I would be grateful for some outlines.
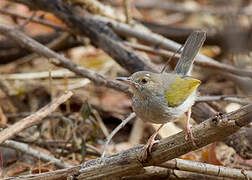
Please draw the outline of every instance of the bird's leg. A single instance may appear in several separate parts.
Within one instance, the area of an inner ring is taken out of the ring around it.
[[[142,152],[142,160],[148,159],[147,158],[147,153],[148,155],[147,150],[150,154],[151,152],[152,146],[156,143],[160,141],[156,140],[155,139],[155,138],[159,132],[160,130],[164,125],[165,124],[160,125],[159,127],[152,135],[148,140],[148,141],[144,148]]]
[[[194,138],[191,130],[190,120],[191,114],[191,107],[186,113],[187,118],[186,125],[186,129],[185,127],[186,131],[187,135],[186,135],[185,139],[188,140],[188,137],[192,142],[195,147],[196,145],[196,144],[194,140],[196,139]]]

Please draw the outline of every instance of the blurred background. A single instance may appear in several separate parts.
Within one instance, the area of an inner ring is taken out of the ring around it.
[[[42,153],[48,154],[72,165],[78,165],[83,162],[100,156],[107,136],[132,112],[131,103],[131,97],[122,92],[107,87],[94,85],[89,79],[83,78],[66,69],[53,65],[50,60],[27,50],[19,45],[14,41],[0,34],[0,128],[5,128],[37,111],[63,92],[71,89],[74,93],[71,99],[62,105],[38,125],[26,129],[14,136],[13,140],[27,144]],[[98,1],[64,0],[68,5],[74,8],[78,8],[92,15],[99,15],[131,26],[143,32],[150,31],[178,43],[183,44],[190,33],[196,30],[203,30],[207,32],[207,38],[200,53],[213,59],[220,63],[222,68],[216,68],[210,64],[196,63],[192,76],[201,80],[202,84],[199,88],[199,97],[214,96],[218,99],[203,100],[196,103],[192,121],[198,119],[204,120],[218,112],[224,113],[233,111],[251,102],[252,88],[252,81],[251,77],[225,70],[226,66],[235,68],[243,72],[252,72],[252,61],[251,57],[252,43],[252,2],[248,0],[189,0],[185,1],[157,0],[104,0]],[[65,24],[51,13],[40,11],[33,12],[26,6],[6,0],[0,0],[0,24],[18,28],[34,39],[83,67],[113,79],[119,76],[130,76],[129,72],[101,49],[93,45],[88,37],[74,35],[67,32]],[[199,161],[214,164],[248,169],[252,169],[252,148],[252,135],[250,125],[244,131],[247,145],[245,149],[234,147],[227,142],[218,142],[184,155],[179,158]],[[17,175],[52,171],[59,168],[55,164],[38,159],[9,147],[0,146],[1,177],[17,176]],[[117,133],[108,147],[106,153],[111,154],[125,150],[138,144],[145,143],[150,135],[155,131],[156,125],[144,123],[136,117]],[[160,71],[174,52],[163,49],[159,44],[150,44],[142,42],[136,38],[118,34],[121,39],[138,54],[143,57]],[[159,138],[164,138],[183,130],[185,121],[183,117],[173,123],[169,123],[160,131]],[[178,54],[167,64],[167,71],[171,71],[177,62]],[[205,113],[196,111],[203,106],[211,109],[213,114]],[[53,25],[46,25],[42,22],[48,22]]]

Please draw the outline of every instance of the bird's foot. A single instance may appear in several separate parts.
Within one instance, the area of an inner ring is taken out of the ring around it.
[[[191,140],[194,146],[197,146],[195,142],[196,137],[195,139],[192,133],[190,125],[189,125],[187,126],[186,127],[186,133],[185,140]]]
[[[159,140],[155,140],[155,138],[157,135],[159,131],[164,125],[164,124],[160,125],[159,127],[155,132],[155,134],[154,132],[150,138],[149,138],[147,143],[143,149],[140,156],[140,160],[143,161],[147,160],[148,154],[150,154],[152,150],[152,147],[154,144],[159,142]]]
[[[144,147],[141,153],[140,161],[141,159],[141,161],[145,161],[147,159],[148,155],[149,154],[151,153],[153,145],[160,142],[158,141],[160,140],[156,140],[152,138],[149,138],[148,142],[147,143]]]

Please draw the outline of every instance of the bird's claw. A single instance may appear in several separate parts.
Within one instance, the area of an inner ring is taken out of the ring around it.
[[[192,133],[190,126],[189,128],[186,128],[186,133],[185,140],[191,140],[194,146],[196,146],[195,140],[196,138],[195,139]]]
[[[147,158],[149,153],[150,154],[151,154],[153,145],[160,142],[158,141],[160,140],[150,140],[152,139],[148,140],[147,144],[145,145],[141,153],[141,158],[140,156],[141,161],[145,161]]]

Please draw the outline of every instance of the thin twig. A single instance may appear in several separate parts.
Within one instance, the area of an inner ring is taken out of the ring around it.
[[[185,4],[183,3],[174,2],[162,1],[158,0],[160,1],[144,0],[146,1],[137,1],[133,4],[138,8],[147,9],[154,9],[152,8],[164,10],[170,12],[174,11],[177,12],[188,14],[195,13],[200,14],[198,13],[207,14],[218,15],[220,16],[234,14],[238,14],[236,15],[242,14],[247,15],[251,15],[251,11],[246,10],[249,8],[247,6],[243,8],[233,8],[235,7],[225,5],[225,6],[199,6],[199,5],[193,8],[185,6]]]
[[[44,72],[39,72],[21,73],[5,74],[1,74],[1,75],[0,79],[9,80],[21,80],[38,79],[43,79],[48,78],[48,71],[42,71]],[[64,78],[64,76],[67,77],[76,77],[76,75],[72,72],[66,69],[56,69],[58,70],[51,71],[51,76],[54,78]],[[1,89],[1,85],[0,83],[0,87]]]
[[[69,33],[73,34],[73,32],[70,28],[62,26],[46,20],[37,18],[38,17],[34,17],[29,21],[35,22],[39,24],[40,24],[54,28],[56,30],[69,32]],[[14,12],[6,10],[7,9],[0,8],[0,13],[5,14],[10,16],[15,17],[22,19],[29,19],[30,17],[26,15],[24,15]]]
[[[175,51],[172,56],[171,55],[165,64],[162,70],[161,69],[161,73],[165,72],[170,61],[174,58],[177,53],[179,53],[184,46],[185,45],[181,45],[181,46],[177,51],[176,49],[176,53]]]
[[[28,25],[32,20],[35,16],[36,14],[35,10],[30,17],[26,19],[24,23],[18,27],[18,29],[23,31],[26,25]]]
[[[150,53],[155,55],[159,55],[165,57],[171,57],[174,53],[175,52],[168,51],[163,49],[152,47],[146,45],[134,43],[129,42],[125,41],[124,44],[133,48],[137,50],[138,50]],[[179,58],[181,56],[178,54],[174,56],[177,57],[175,58]]]
[[[176,158],[176,159],[169,161],[159,165],[157,166],[175,169],[185,171],[194,172],[208,175],[212,175],[220,177],[227,177],[237,179],[242,179],[245,177],[244,176],[240,169],[236,169],[227,167],[214,165],[205,163],[187,160],[179,159]],[[252,179],[252,171],[245,171],[244,169],[244,171],[248,177]]]
[[[106,149],[111,140],[117,132],[123,128],[128,122],[136,117],[136,115],[134,112],[132,113],[124,120],[112,131],[106,139],[106,141],[104,145],[104,148],[102,153],[101,158],[105,157]]]
[[[52,162],[57,166],[60,168],[68,168],[72,166],[60,160],[51,155],[49,155],[37,150],[26,144],[11,140],[6,140],[5,142],[0,145],[3,146],[11,148],[22,152],[29,155],[47,162]]]
[[[46,46],[51,49],[54,50],[58,48],[61,44],[65,43],[70,36],[69,33],[62,33],[61,35],[52,41],[45,45]],[[40,56],[36,53],[32,53],[28,55],[20,58],[16,60],[15,59],[15,64],[17,65],[21,65],[30,61]]]
[[[132,20],[131,13],[131,0],[124,0],[124,9],[125,13],[126,21],[127,24],[131,24],[131,18]]]
[[[42,108],[38,111],[31,115],[19,121],[7,128],[0,132],[0,144],[4,142],[5,140],[9,139],[16,134],[20,132],[24,129],[32,126],[39,123],[49,114],[56,110],[59,105],[63,103],[70,98],[73,94],[70,90],[69,92],[64,93],[64,94],[57,98],[49,104]]]
[[[84,0],[77,0],[78,4],[82,4],[88,11],[94,14],[96,14],[107,17],[113,19],[117,20],[115,21],[125,22],[126,17],[125,17],[123,13],[118,12],[117,13],[115,9],[108,5],[105,5],[100,2],[96,0],[88,0],[82,1]]]
[[[242,95],[244,96],[235,95],[237,96],[227,95],[221,95],[219,96],[203,96],[197,97],[196,101],[199,102],[215,101],[221,101],[219,100],[233,102],[245,105],[246,104],[251,104],[252,102],[251,100],[243,100],[239,98],[245,98],[252,97],[248,95],[246,96]]]
[[[177,170],[164,168],[156,166],[151,166],[149,167],[144,167],[142,171],[136,172],[136,173],[129,176],[124,177],[122,178],[126,180],[141,179],[150,179],[148,180],[155,179],[160,179],[175,180],[179,180],[184,179],[184,180],[188,179],[192,180],[196,179],[211,180],[223,180],[223,178],[196,173],[184,171]]]

